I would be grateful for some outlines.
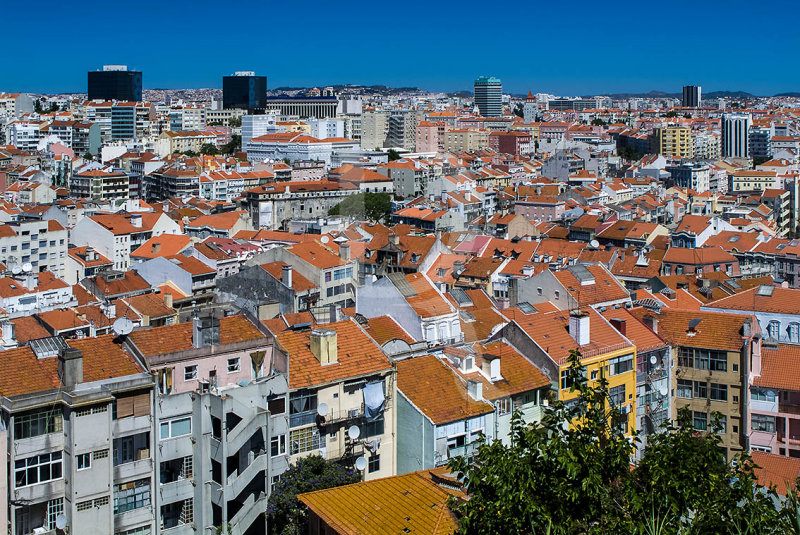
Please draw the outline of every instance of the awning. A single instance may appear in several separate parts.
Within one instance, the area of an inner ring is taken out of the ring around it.
[[[370,382],[365,384],[363,390],[365,411],[365,415],[368,421],[373,421],[382,415],[383,410],[385,403],[384,389],[382,381],[377,381],[375,382]]]

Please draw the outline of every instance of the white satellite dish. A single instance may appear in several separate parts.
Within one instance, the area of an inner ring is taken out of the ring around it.
[[[593,248],[599,248],[599,242],[595,239],[594,239],[590,241],[589,245]]]
[[[323,235],[320,239],[321,243],[325,244],[329,242],[330,238],[326,235]]]
[[[360,435],[360,429],[357,425],[353,425],[348,428],[348,437],[353,440],[357,440]]]
[[[133,322],[129,319],[125,317],[121,317],[114,321],[112,328],[113,332],[118,336],[124,336],[131,333],[134,327]]]
[[[668,395],[669,391],[667,387],[662,387],[659,392],[662,397],[666,397]]]
[[[31,263],[27,262],[22,265],[22,271],[26,273],[30,273],[32,271],[33,267]]]
[[[360,471],[362,471],[366,468],[367,464],[367,459],[363,456],[361,456],[356,459],[355,463],[355,467]]]
[[[653,365],[657,364],[658,360],[657,356],[656,355],[652,355],[650,358],[650,363]]]
[[[12,268],[12,272],[14,275],[18,275],[22,272],[22,268],[18,265],[14,265]]]
[[[57,515],[55,520],[56,528],[60,530],[63,530],[67,525],[67,518],[63,513]]]
[[[327,404],[326,403],[322,403],[318,405],[317,411],[318,415],[324,417],[328,414],[329,410],[329,408]]]

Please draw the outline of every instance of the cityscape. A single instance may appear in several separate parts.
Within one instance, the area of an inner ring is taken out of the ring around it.
[[[460,39],[432,66],[406,67],[385,42],[363,52],[364,73],[331,75],[339,45],[326,52],[319,36],[319,73],[285,52],[267,64],[248,52],[227,60],[210,56],[206,70],[180,64],[180,49],[167,63],[110,49],[56,64],[52,73],[9,66],[0,80],[0,449],[0,534],[73,535],[643,534],[800,533],[800,89],[792,74],[702,73],[697,58],[657,75],[642,70],[596,78],[590,65],[579,82],[556,73],[546,57],[535,58],[549,78],[503,61],[460,63]],[[373,55],[385,52],[396,73],[384,79]]]

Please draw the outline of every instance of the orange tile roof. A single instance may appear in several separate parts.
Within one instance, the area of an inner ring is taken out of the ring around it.
[[[467,385],[443,362],[433,355],[407,359],[397,362],[397,387],[418,409],[436,425],[444,424],[493,412],[494,408],[486,402],[474,400],[467,392]]]
[[[549,379],[525,357],[514,348],[504,342],[494,342],[484,345],[475,343],[472,347],[476,350],[475,366],[481,368],[484,356],[500,358],[500,374],[503,378],[493,382],[488,379],[477,370],[470,373],[461,373],[451,361],[446,362],[457,373],[466,379],[472,379],[480,381],[483,385],[482,391],[485,399],[496,400],[548,386],[552,385]]]
[[[783,496],[787,495],[796,488],[796,481],[800,474],[800,459],[756,451],[751,451],[752,460],[759,468],[754,468],[754,474],[757,478],[759,484],[765,486],[775,486],[778,494]]]
[[[777,349],[762,347],[761,375],[754,376],[753,385],[783,390],[800,391],[800,346],[789,344],[780,344]]]
[[[556,278],[567,290],[580,307],[627,299],[630,294],[604,266],[595,264],[584,266],[594,278],[594,283],[583,285],[569,269],[558,271],[553,274]]]
[[[316,288],[316,285],[311,282],[300,274],[297,270],[293,269],[292,272],[292,287],[296,292],[300,292],[310,290]],[[284,262],[280,261],[262,264],[259,266],[279,282],[282,278],[282,267],[288,265]]]
[[[192,341],[193,325],[192,321],[176,324],[140,330],[136,330],[130,334],[129,338],[139,350],[143,356],[147,357],[187,350],[193,347]],[[243,315],[234,315],[220,319],[220,344],[222,345],[263,338],[264,334]]]
[[[5,351],[0,362],[0,395],[11,397],[56,389],[62,386],[58,376],[58,357],[53,357],[38,359],[28,345],[20,348]],[[67,345],[81,350],[83,357],[83,382],[91,382],[141,373],[145,371],[136,362],[114,339],[114,335],[105,335],[99,337],[67,340]]]
[[[340,266],[348,265],[350,263],[344,260],[320,243],[316,242],[305,242],[293,244],[289,249],[289,252],[308,263],[320,269],[327,269]]]
[[[145,315],[152,319],[176,314],[175,310],[165,304],[162,294],[148,293],[141,295],[120,299],[117,304],[117,307],[126,306],[135,310],[138,314]],[[117,315],[122,315],[119,309]]]
[[[38,313],[36,315],[42,323],[50,327],[54,332],[58,332],[78,328],[85,327],[89,325],[88,321],[81,319],[75,311],[71,309],[59,309],[46,312]]]
[[[152,237],[131,253],[130,257],[143,258],[169,257],[179,253],[191,245],[191,238],[184,235],[179,235],[163,234],[161,235]]]
[[[640,320],[635,317],[625,308],[608,309],[600,314],[614,326],[614,320],[622,320],[624,323],[624,331],[623,335],[635,345],[638,353],[664,347],[667,345],[665,341],[643,324]]]
[[[364,327],[366,331],[379,345],[383,346],[385,343],[395,339],[402,340],[412,345],[415,341],[390,315],[385,315],[372,318],[370,318]]]
[[[421,471],[301,494],[297,497],[338,534],[342,535],[419,533],[434,535],[449,535],[457,531],[458,525],[455,517],[447,506],[448,499],[455,493],[433,481],[429,471]]]
[[[416,293],[416,295],[408,297],[405,299],[415,312],[422,318],[430,318],[452,313],[454,310],[423,274],[417,273],[405,274],[405,278]]]
[[[43,338],[51,336],[51,335],[37,320],[34,316],[24,316],[10,320],[15,326],[15,336],[17,341],[21,346],[33,339]]]
[[[584,313],[589,313],[590,323],[590,343],[579,347],[577,343],[569,333],[569,311],[560,311],[532,314],[514,320],[525,332],[532,339],[546,352],[553,362],[559,365],[565,364],[572,349],[579,349],[584,356],[594,356],[608,352],[632,346],[607,321],[591,308],[584,308]]]
[[[771,296],[759,295],[760,285],[731,296],[722,298],[705,305],[716,309],[729,309],[745,311],[766,312],[785,314],[800,315],[800,289],[796,289],[773,287]]]
[[[662,309],[659,314],[645,309],[637,308],[631,310],[631,314],[640,319],[649,316],[657,317],[657,328],[659,336],[673,346],[695,347],[733,351],[740,351],[743,345],[742,331],[744,322],[749,318],[754,326],[758,322],[751,316],[714,312]],[[689,322],[697,319],[701,320],[694,330],[689,331]]]
[[[336,363],[322,365],[312,353],[310,347],[310,339],[311,331],[288,331],[276,334],[277,340],[289,356],[290,376],[290,388],[294,389],[318,386],[351,378],[390,370],[391,366],[387,358],[354,320],[348,320],[327,324],[324,328],[336,330],[338,355]]]
[[[672,246],[668,249],[663,259],[663,263],[669,263],[689,265],[706,265],[711,264],[738,263],[738,259],[720,247],[681,248]]]

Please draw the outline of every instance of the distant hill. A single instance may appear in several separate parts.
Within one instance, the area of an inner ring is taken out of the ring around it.
[[[778,97],[791,97],[796,98],[800,97],[800,92],[785,92],[783,93],[779,93],[774,96]]]

